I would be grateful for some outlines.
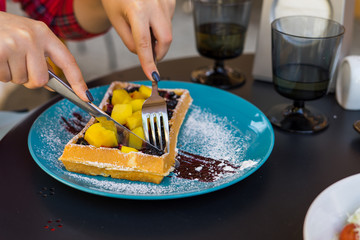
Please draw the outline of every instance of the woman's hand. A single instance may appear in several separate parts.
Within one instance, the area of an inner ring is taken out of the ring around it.
[[[87,88],[79,68],[74,58],[67,48],[51,31],[44,23],[27,18],[11,14],[4,12],[0,12],[0,81],[5,82],[12,82],[16,84],[22,84],[28,88],[36,88],[45,86],[49,79],[46,57],[49,57],[58,67],[62,69],[66,77],[76,94],[85,101],[89,101],[86,95]]]
[[[161,60],[166,54],[172,41],[172,29],[171,20],[173,16],[176,2],[175,0],[102,0],[102,3],[109,19],[115,29],[122,39],[124,43],[130,51],[137,54],[144,72],[148,79],[152,79],[152,72],[157,71],[153,56],[151,41],[151,30],[156,40],[155,52],[157,60]]]

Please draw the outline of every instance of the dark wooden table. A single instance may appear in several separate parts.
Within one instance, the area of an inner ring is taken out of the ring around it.
[[[343,111],[336,102],[332,94],[310,103],[315,107],[320,108],[329,117],[330,127],[323,132],[313,135],[303,135],[291,134],[275,129],[275,146],[271,155],[264,165],[253,174],[234,185],[212,193],[183,199],[149,201],[114,199],[90,194],[74,189],[55,180],[40,169],[30,155],[27,143],[27,136],[34,120],[46,109],[61,98],[56,97],[37,109],[26,119],[5,136],[0,143],[0,157],[2,165],[0,179],[1,196],[0,201],[0,239],[62,239],[107,239],[127,239],[131,240],[144,239],[179,239],[184,240],[197,239],[244,239],[249,240],[270,239],[301,240],[305,215],[311,203],[320,192],[333,183],[343,178],[360,172],[360,135],[353,130],[352,123],[360,117],[359,112]],[[243,70],[247,76],[247,83],[241,88],[231,91],[247,100],[265,112],[273,105],[289,101],[276,94],[271,84],[259,81],[253,81],[251,74],[253,55],[245,55],[227,63]],[[188,81],[192,69],[212,62],[199,57],[166,61],[158,65],[163,78],[173,80]],[[139,67],[111,74],[91,82],[90,87],[109,83],[115,80],[127,81],[144,79],[144,75]]]

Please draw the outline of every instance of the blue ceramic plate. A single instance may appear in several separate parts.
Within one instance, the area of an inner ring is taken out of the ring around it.
[[[72,128],[80,128],[91,117],[66,99],[60,101],[49,108],[38,117],[31,127],[28,138],[28,145],[32,156],[38,165],[47,173],[61,182],[77,189],[94,194],[116,198],[139,199],[164,199],[181,198],[208,193],[224,188],[240,181],[256,171],[268,158],[273,148],[274,142],[274,133],[271,125],[263,113],[257,108],[245,100],[233,94],[219,89],[198,84],[172,81],[161,81],[159,88],[179,88],[188,89],[194,101],[186,116],[178,137],[178,148],[185,151],[214,159],[225,160],[236,166],[236,170],[227,174],[219,175],[213,182],[206,182],[181,178],[172,173],[159,184],[136,182],[99,176],[91,176],[69,172],[64,167],[58,159],[62,153],[65,145],[73,136]],[[90,90],[95,99],[95,104],[99,104],[109,86],[101,86]],[[149,84],[149,80],[136,83]]]

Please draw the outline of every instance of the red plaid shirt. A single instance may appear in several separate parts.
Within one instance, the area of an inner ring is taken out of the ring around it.
[[[42,21],[47,24],[54,33],[59,37],[63,39],[67,39],[78,40],[84,39],[96,36],[101,34],[93,34],[86,31],[79,25],[74,14],[73,5],[73,0],[13,0],[20,3],[23,9],[31,18]],[[6,0],[0,0],[0,10],[5,12],[6,8]]]

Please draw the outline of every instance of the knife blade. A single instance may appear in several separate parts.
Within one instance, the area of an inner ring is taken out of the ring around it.
[[[126,146],[135,148],[146,153],[161,156],[164,152],[156,147],[150,143],[141,138],[127,128],[116,121],[94,104],[91,102],[86,102],[81,99],[75,93],[71,88],[56,75],[52,71],[48,70],[49,76],[49,80],[47,86],[61,95],[79,107],[83,110],[99,120],[99,118],[104,117],[108,120],[114,122],[117,130],[118,138],[118,143]],[[135,142],[136,144],[131,144]],[[132,141],[129,140],[132,139]]]

